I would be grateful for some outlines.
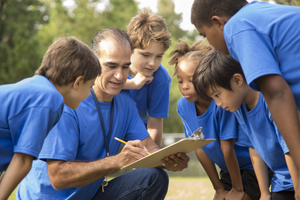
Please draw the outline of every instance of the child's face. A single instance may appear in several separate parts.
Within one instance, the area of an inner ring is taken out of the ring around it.
[[[185,98],[190,102],[196,102],[198,98],[198,97],[195,91],[192,81],[194,72],[195,72],[197,66],[196,63],[182,60],[179,64],[178,62],[177,71],[178,86],[180,91]]]
[[[131,70],[134,74],[139,73],[145,76],[152,76],[154,72],[158,69],[161,63],[165,50],[161,44],[157,42],[151,42],[149,46],[150,47],[148,47],[144,49],[139,49],[137,48],[133,50],[133,53],[131,57],[131,63],[130,68]]]
[[[90,93],[90,90],[91,88],[94,84],[95,79],[89,80],[85,82],[84,83],[83,78],[78,81],[75,81],[73,84],[72,90],[70,92],[63,96],[64,98],[64,103],[69,107],[74,110],[77,109],[81,101],[82,101],[88,97]]]
[[[237,86],[233,83],[231,83],[231,86],[232,90],[228,90],[219,86],[218,86],[212,90],[212,88],[209,88],[207,93],[208,95],[209,96],[215,100],[217,106],[219,106],[228,111],[233,112],[237,111],[240,107],[243,101],[242,98],[243,98],[240,91],[239,92]]]
[[[219,52],[225,55],[228,55],[229,53],[224,37],[223,32],[223,27],[216,23],[213,23],[211,27],[209,27],[205,25],[201,25],[200,27],[196,27],[200,35],[207,38],[208,42]]]

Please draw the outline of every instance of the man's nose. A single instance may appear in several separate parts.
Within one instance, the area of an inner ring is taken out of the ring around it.
[[[121,69],[120,70],[116,70],[114,74],[114,77],[118,80],[123,80],[124,77]]]

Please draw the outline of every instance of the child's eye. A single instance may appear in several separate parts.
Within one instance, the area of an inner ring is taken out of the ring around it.
[[[147,54],[142,54],[142,56],[146,57],[150,56]]]
[[[160,58],[164,57],[161,55],[156,56],[159,58]]]
[[[183,81],[178,81],[178,84],[181,84],[182,82]]]
[[[220,95],[221,94],[216,94],[215,97],[219,97]]]

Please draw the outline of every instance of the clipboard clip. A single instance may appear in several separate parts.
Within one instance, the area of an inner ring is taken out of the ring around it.
[[[202,127],[200,127],[192,133],[189,137],[190,138],[192,138],[198,140],[205,140],[205,137],[203,133],[202,132]]]

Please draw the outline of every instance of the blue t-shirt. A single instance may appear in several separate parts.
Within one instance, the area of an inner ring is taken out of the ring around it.
[[[106,152],[101,125],[96,106],[91,95],[88,98],[81,102],[77,110],[72,110],[66,106],[60,120],[57,124],[51,131],[46,139],[39,157],[39,159],[55,159],[67,161],[92,161],[106,157]],[[20,184],[17,191],[17,199],[76,199],[92,199],[101,185],[103,178],[86,186],[78,188],[63,189],[58,191],[53,188],[50,183],[47,168],[47,163],[41,160],[37,160],[33,164],[32,170],[30,172]],[[137,109],[134,104],[127,91],[123,91],[114,97],[114,109],[113,128],[109,143],[109,147],[110,155],[115,155],[118,151],[121,143],[113,139],[115,137],[125,140],[125,141],[138,139],[143,140],[149,136],[144,124],[138,114]],[[99,102],[104,121],[107,134],[109,130],[109,126],[111,106],[111,102],[105,103]]]
[[[166,69],[161,65],[160,66],[157,71],[155,71],[153,75],[154,79],[150,84],[145,84],[141,89],[137,90],[129,90],[131,96],[136,104],[140,116],[146,124],[149,116],[155,118],[168,118],[169,102],[169,98],[171,79]],[[132,79],[129,75],[127,79]]]
[[[64,101],[62,96],[48,79],[43,76],[37,75],[32,77],[25,79],[17,83],[4,85],[0,86],[0,103],[1,107],[0,122],[0,171],[5,171],[7,168],[11,160],[14,153],[22,153],[30,155],[37,158],[42,147],[45,138],[50,130],[58,121],[62,113],[64,105]]]
[[[262,94],[260,94],[259,99],[256,105],[252,110],[248,111],[245,103],[243,103],[241,107],[235,113],[239,122],[244,130],[244,132],[248,135],[252,145],[252,148],[254,148],[260,156],[274,173],[271,183],[271,191],[274,192],[282,191],[284,190],[293,191],[293,185],[292,181],[286,162],[284,154],[289,152],[284,140],[278,130],[272,118]]]
[[[294,95],[298,110],[300,110],[300,53],[299,49],[300,39],[300,7],[279,5],[270,4],[265,2],[252,2],[241,9],[233,16],[229,20],[224,27],[224,35],[229,51],[233,58],[240,62],[248,83],[252,89],[258,90],[258,88],[254,81],[258,78],[262,76],[273,74],[281,75],[289,85]]]
[[[195,103],[189,102],[184,96],[178,100],[177,107],[177,111],[183,121],[185,133],[186,137],[189,137],[194,131],[200,127],[203,127],[202,131],[206,139],[212,138],[217,140],[202,147],[205,153],[209,156],[211,160],[219,166],[219,168],[226,172],[228,172],[227,168],[221,148],[220,144],[220,140],[236,139],[243,143],[243,140],[247,138],[242,129],[238,127],[238,124],[234,114],[217,107],[213,99],[209,107],[205,113],[201,116],[197,116],[196,111]],[[246,169],[253,170],[252,164],[250,158],[248,147],[242,147],[236,143],[234,146],[236,153],[237,158],[239,163],[240,169]]]

